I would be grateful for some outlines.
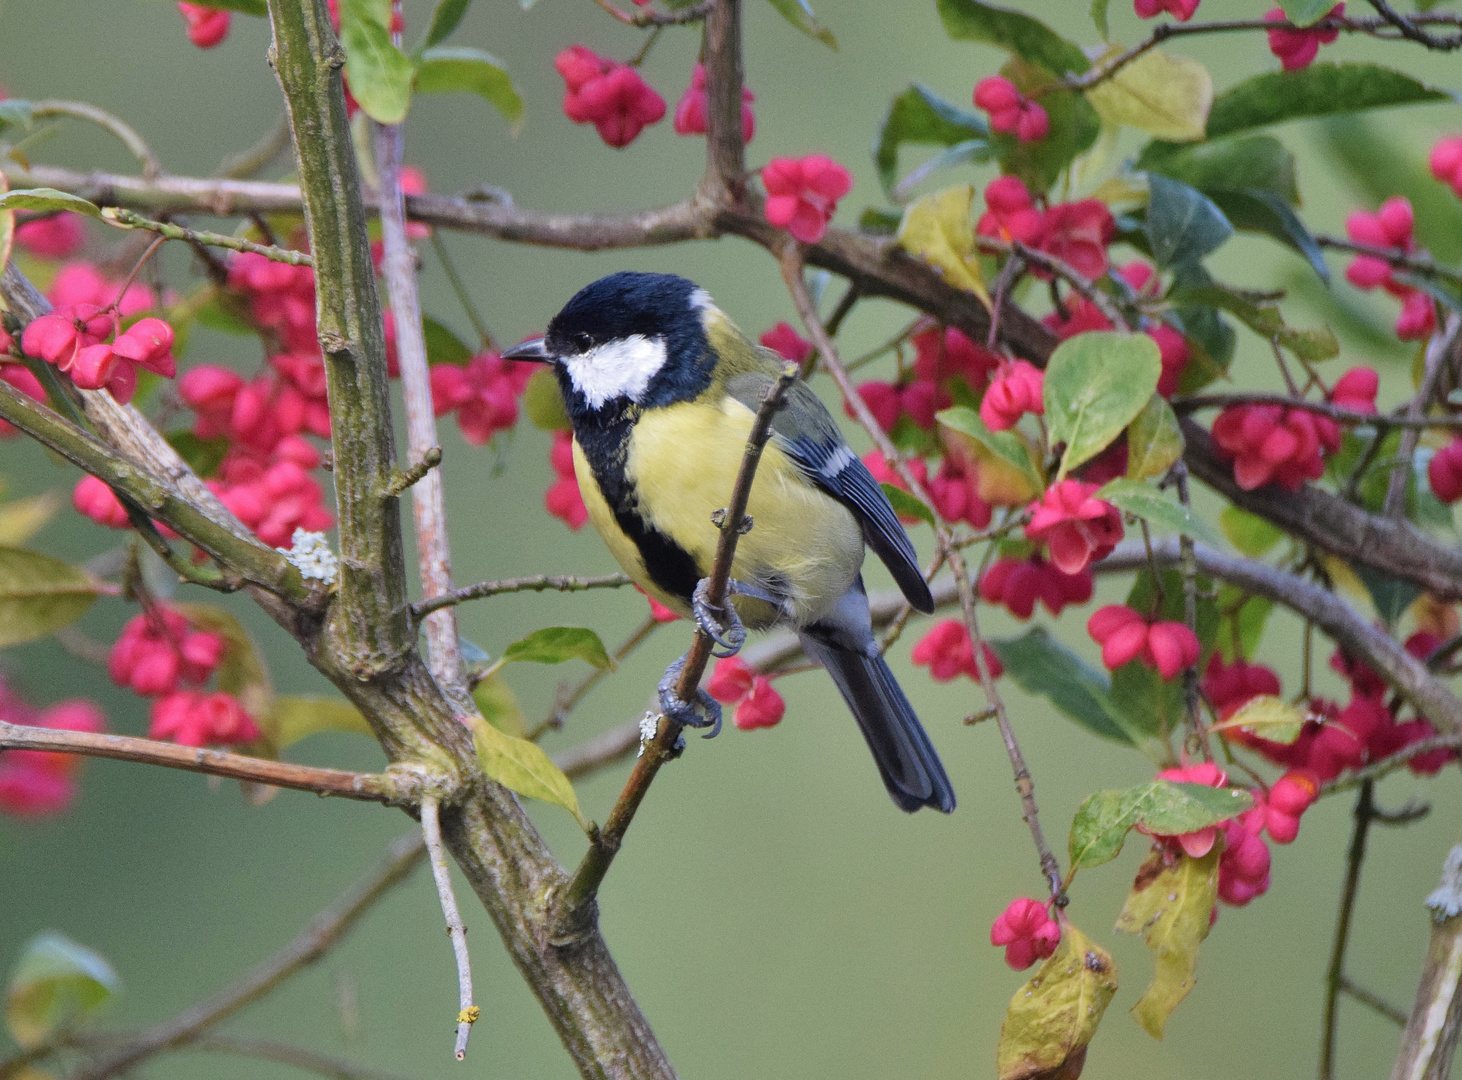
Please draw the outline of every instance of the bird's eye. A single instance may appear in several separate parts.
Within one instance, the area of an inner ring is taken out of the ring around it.
[[[572,335],[571,341],[576,351],[580,353],[588,352],[592,348],[593,344],[592,338],[586,333],[582,332],[578,332]]]

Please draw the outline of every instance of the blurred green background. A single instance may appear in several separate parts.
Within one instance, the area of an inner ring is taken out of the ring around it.
[[[959,724],[980,703],[968,681],[938,687],[907,664],[916,626],[892,658],[947,764],[961,801],[957,814],[904,816],[890,805],[846,710],[820,673],[783,681],[790,709],[779,728],[699,742],[658,781],[602,894],[603,930],[680,1074],[707,1080],[746,1076],[947,1078],[990,1075],[1002,1009],[1022,980],[987,942],[989,923],[1008,901],[1042,888],[996,729]],[[213,991],[284,942],[410,824],[400,813],[285,793],[261,808],[244,806],[235,785],[122,763],[92,762],[73,812],[35,825],[0,818],[0,968],[38,931],[57,928],[111,958],[127,985],[104,1025],[124,1029],[164,1018]],[[1202,951],[1199,985],[1156,1043],[1124,1015],[1150,977],[1143,943],[1110,932],[1143,846],[1078,879],[1069,916],[1116,955],[1123,986],[1088,1056],[1087,1077],[1302,1076],[1315,1068],[1321,993],[1350,822],[1346,798],[1312,810],[1296,845],[1275,849],[1272,890],[1245,910],[1225,909]],[[323,962],[229,1024],[232,1031],[297,1043],[411,1077],[568,1077],[574,1072],[479,907],[466,903],[482,1016],[465,1065],[450,1059],[456,984],[429,875],[419,870]],[[517,134],[476,97],[419,98],[409,119],[408,154],[441,193],[488,182],[541,210],[618,210],[667,203],[687,194],[702,170],[703,141],[676,137],[667,119],[620,153],[562,117],[553,54],[576,41],[627,58],[641,41],[585,0],[545,0],[529,12],[512,0],[477,0],[454,42],[486,48],[506,61],[527,103]],[[175,174],[202,174],[267,130],[280,111],[263,22],[237,16],[226,44],[205,54],[188,45],[174,4],[157,0],[0,0],[0,82],[11,96],[79,98],[103,104],[136,125]],[[946,40],[930,0],[892,4],[819,0],[818,13],[842,44],[837,54],[794,31],[763,0],[746,0],[747,80],[758,96],[753,165],[777,154],[831,153],[857,177],[840,220],[882,201],[868,150],[888,99],[916,79],[960,103],[1004,58],[993,50]],[[506,341],[537,330],[573,291],[604,272],[627,267],[681,272],[701,282],[750,333],[793,315],[772,260],[741,240],[591,256],[446,237],[492,330]],[[592,532],[571,533],[543,510],[548,437],[526,425],[500,445],[475,451],[444,431],[456,579],[613,569]],[[1430,818],[1401,832],[1377,831],[1361,892],[1350,974],[1406,1010],[1427,938],[1423,899],[1459,826],[1456,770],[1424,784],[1404,774],[1381,786],[1388,807],[1419,793],[1435,804]],[[1067,824],[1085,794],[1146,779],[1146,759],[1086,735],[1045,705],[1006,686],[1052,840],[1063,851]],[[613,644],[644,616],[644,600],[626,592],[494,598],[461,608],[463,633],[492,652],[539,625],[588,624]],[[143,732],[146,704],[111,687],[102,672],[44,642],[0,656],[6,674],[38,704],[85,693],[103,702],[114,731]],[[634,716],[687,634],[665,629],[545,743],[555,750]],[[1312,126],[1280,132],[1299,156],[1310,225],[1333,233],[1363,196],[1331,167]],[[1340,1076],[1376,1076],[1389,1068],[1397,1029],[1348,1000],[1342,1004]],[[1212,262],[1218,276],[1249,289],[1290,285],[1301,264],[1266,241],[1241,236]],[[1221,86],[1277,65],[1258,35],[1183,40],[1170,48],[1205,61]],[[277,687],[291,693],[327,689],[274,626],[240,601],[232,603],[265,646]],[[285,1067],[188,1052],[154,1059],[141,1071],[163,1079],[285,1076]],[[77,167],[134,168],[107,136],[70,124],[33,158]],[[76,475],[31,446],[7,442],[0,466],[14,493],[70,489]],[[674,109],[699,47],[695,30],[668,30],[643,71]],[[1414,160],[1460,120],[1450,105],[1371,118]],[[1454,87],[1457,63],[1410,47],[1342,42],[1326,58],[1377,57]],[[292,752],[302,761],[372,769],[381,759],[361,738],[313,738]],[[1408,387],[1409,351],[1369,351],[1351,338],[1339,364],[1376,362],[1386,405]],[[66,513],[36,541],[42,549],[84,559],[111,541]],[[518,667],[507,675],[531,720],[547,713],[557,681],[582,672]],[[846,323],[845,346],[853,354],[885,337],[907,313],[867,302]],[[469,336],[470,328],[425,244],[424,309]],[[1299,623],[1276,615],[1261,654],[1297,686]],[[1025,3],[1075,41],[1096,42],[1084,0]],[[200,330],[186,359],[257,364],[256,345]],[[584,842],[566,813],[536,804],[532,812],[563,861],[576,861]],[[623,779],[620,765],[579,785],[586,814],[602,818]],[[1233,371],[1250,385],[1274,382],[1263,351],[1245,342]],[[107,641],[126,615],[120,603],[101,603],[82,625]],[[1200,17],[1256,17],[1265,4],[1207,0]],[[1124,0],[1113,4],[1113,37],[1130,42],[1143,33]],[[1082,613],[1072,612],[1059,633],[1090,657]],[[406,0],[408,30],[424,26],[429,4]],[[1009,619],[988,615],[991,633],[1019,630]],[[1126,582],[1106,582],[1099,598],[1119,596]],[[187,254],[166,265],[181,282]]]

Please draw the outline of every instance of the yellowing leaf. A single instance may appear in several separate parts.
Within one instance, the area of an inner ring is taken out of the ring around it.
[[[59,560],[20,548],[0,547],[0,648],[42,637],[75,621],[91,606],[98,593],[96,582],[85,572]]]
[[[276,749],[280,750],[310,735],[325,731],[345,731],[372,736],[373,732],[364,717],[353,705],[341,698],[282,695],[274,699],[272,711],[260,722]]]
[[[906,209],[897,234],[898,243],[909,252],[936,268],[950,285],[976,294],[988,306],[990,301],[982,280],[978,262],[974,255],[974,232],[971,211],[974,194],[974,187],[966,183],[921,197]]]
[[[1128,427],[1128,460],[1127,477],[1136,480],[1148,479],[1160,476],[1181,456],[1184,448],[1184,441],[1175,412],[1161,396],[1154,394],[1142,411]]]
[[[1086,91],[1087,99],[1106,124],[1131,126],[1165,140],[1181,142],[1204,139],[1208,115],[1213,103],[1212,77],[1203,65],[1187,57],[1169,55],[1153,49],[1124,66],[1112,77]]]
[[[498,675],[490,675],[477,683],[472,692],[473,699],[482,715],[494,727],[510,736],[522,738],[527,732],[521,708],[511,688]]]
[[[1298,738],[1306,717],[1305,711],[1279,697],[1268,695],[1260,695],[1251,699],[1230,717],[1212,726],[1210,731],[1223,732],[1237,730],[1281,744],[1291,744]]]
[[[1059,948],[1012,998],[1001,1029],[997,1053],[998,1080],[1072,1080],[1080,1074],[1086,1051],[1105,1010],[1118,987],[1115,965],[1110,955],[1068,922],[1064,925]]]
[[[943,436],[948,450],[978,464],[976,471],[978,493],[983,500],[993,505],[1012,506],[1025,504],[1044,489],[1043,479],[1030,444],[1017,429],[991,432],[974,409],[964,406],[957,406],[938,413],[937,419],[943,427]]]
[[[1142,935],[1154,957],[1154,979],[1130,1012],[1142,1028],[1155,1038],[1162,1039],[1168,1016],[1194,987],[1199,945],[1206,938],[1217,897],[1218,863],[1222,848],[1217,845],[1200,860],[1181,854],[1175,863],[1166,866],[1163,854],[1155,853],[1140,868],[1132,890],[1117,921],[1115,931]]]
[[[42,933],[26,945],[10,976],[4,1002],[6,1024],[16,1043],[25,1049],[38,1046],[55,1034],[73,1029],[75,1025],[116,993],[121,985],[119,977],[102,956],[58,933]]]
[[[523,397],[525,413],[534,426],[542,430],[555,431],[566,431],[570,429],[570,424],[564,405],[560,388],[555,375],[549,367],[539,367],[528,380]]]
[[[525,739],[512,737],[478,717],[471,717],[467,721],[473,732],[479,758],[486,775],[521,795],[553,803],[567,809],[587,832],[589,826],[582,814],[571,782],[538,745]]]
[[[62,498],[55,492],[48,492],[40,495],[13,500],[0,505],[0,546],[16,546],[26,542],[53,517],[63,504]]]

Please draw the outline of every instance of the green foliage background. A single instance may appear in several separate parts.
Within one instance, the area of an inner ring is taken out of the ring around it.
[[[1000,1016],[1020,980],[987,943],[989,922],[1012,897],[1042,888],[995,729],[958,723],[978,702],[968,682],[936,687],[907,664],[907,639],[893,659],[947,764],[961,801],[953,818],[894,811],[830,682],[811,674],[784,681],[789,715],[778,729],[698,742],[657,783],[600,900],[608,939],[673,1060],[685,1077],[961,1077],[990,1074]],[[41,825],[0,818],[0,967],[37,931],[57,928],[110,957],[128,986],[105,1025],[130,1028],[173,1014],[278,947],[408,826],[400,813],[288,794],[250,809],[232,785],[119,762],[88,765],[77,809]],[[1110,934],[1143,845],[1079,879],[1069,915],[1117,958],[1123,986],[1088,1058],[1087,1077],[1301,1076],[1314,1067],[1321,992],[1349,822],[1342,798],[1311,811],[1295,846],[1275,849],[1272,891],[1243,911],[1226,908],[1202,952],[1198,987],[1157,1044],[1124,1015],[1148,980],[1151,964],[1140,940]],[[483,1013],[465,1066],[449,1056],[456,984],[429,877],[421,870],[318,967],[233,1022],[231,1030],[335,1052],[408,1077],[569,1077],[573,1071],[475,901],[465,904]],[[552,55],[575,41],[628,57],[640,40],[582,0],[545,0],[528,13],[511,0],[478,0],[454,42],[486,48],[507,62],[527,103],[518,135],[479,99],[422,97],[411,113],[407,155],[442,193],[490,181],[532,207],[570,211],[627,209],[673,201],[689,192],[702,170],[702,141],[675,137],[667,120],[620,153],[562,117]],[[162,0],[3,0],[0,4],[0,81],[11,95],[95,100],[135,123],[174,173],[204,175],[275,122],[280,96],[265,62],[266,25],[240,16],[226,45],[205,54],[188,45],[173,4]],[[841,220],[882,199],[869,148],[888,100],[918,79],[957,103],[1004,59],[993,50],[946,40],[931,2],[819,1],[818,14],[842,44],[837,54],[795,32],[764,2],[746,0],[747,78],[758,97],[754,163],[780,153],[827,152],[851,167],[858,181]],[[584,282],[619,267],[671,270],[696,278],[751,333],[793,313],[765,252],[738,241],[589,256],[447,237],[492,330],[507,341],[534,331]],[[475,450],[444,434],[457,580],[540,572],[605,572],[612,563],[592,533],[571,534],[542,510],[548,437],[525,425],[499,448]],[[1426,940],[1423,908],[1462,811],[1454,769],[1424,789],[1436,808],[1425,823],[1374,837],[1350,968],[1356,979],[1407,1009]],[[1049,831],[1060,849],[1074,810],[1089,792],[1146,780],[1147,760],[1090,736],[1007,684]],[[643,600],[628,592],[493,598],[463,609],[463,633],[491,652],[542,624],[592,625],[612,644],[643,616]],[[5,672],[38,704],[83,692],[104,702],[114,731],[143,732],[146,706],[52,644],[37,644],[0,656]],[[672,626],[591,696],[549,750],[605,729],[642,709],[660,668],[685,647],[685,629]],[[1307,222],[1332,233],[1363,194],[1332,173],[1314,126],[1280,131],[1299,156]],[[1396,1030],[1358,1005],[1342,1004],[1341,1076],[1374,1076],[1389,1068]],[[1261,239],[1241,237],[1212,263],[1219,276],[1247,288],[1286,286],[1304,265]],[[1209,64],[1219,86],[1276,65],[1258,35],[1237,35],[1170,45]],[[0,467],[15,493],[68,489],[76,477],[30,445],[4,444]],[[146,1065],[158,1080],[285,1076],[285,1068],[190,1052]],[[70,125],[35,158],[80,167],[133,168],[107,136]],[[1447,86],[1457,67],[1415,47],[1340,42],[1325,57],[1386,61]],[[325,689],[280,632],[239,601],[285,692]],[[697,52],[695,33],[667,31],[644,71],[673,107]],[[1459,119],[1454,106],[1370,118],[1415,158]],[[373,768],[380,756],[358,737],[325,735],[296,748],[300,760]],[[1338,364],[1377,362],[1387,403],[1407,387],[1409,352],[1372,352],[1352,334]],[[39,549],[80,559],[108,540],[66,513],[40,537]],[[531,720],[547,712],[559,670],[521,666],[507,673]],[[904,315],[878,302],[861,305],[844,332],[851,352],[882,339]],[[1260,654],[1297,685],[1299,626],[1277,615]],[[1074,41],[1095,41],[1083,0],[1025,3]],[[466,334],[469,328],[426,247],[425,309]],[[257,362],[249,343],[199,330],[187,358]],[[583,839],[567,814],[539,805],[535,814],[565,861],[577,859]],[[579,786],[586,815],[603,817],[623,778],[617,767]],[[1258,350],[1246,344],[1234,370],[1249,385],[1274,382]],[[1200,18],[1257,17],[1265,4],[1206,0]],[[100,639],[116,632],[121,605],[103,602],[83,625]],[[1112,5],[1113,36],[1131,42],[1141,33],[1127,3]],[[1080,612],[1059,623],[1061,639],[1091,657]],[[1380,788],[1386,806],[1424,790],[1405,774]],[[407,0],[408,27],[424,26],[428,5]],[[1019,629],[991,616],[992,633]]]

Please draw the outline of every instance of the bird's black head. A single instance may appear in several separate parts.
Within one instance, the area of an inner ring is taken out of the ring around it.
[[[630,405],[652,408],[694,398],[710,385],[715,356],[708,344],[703,318],[715,308],[707,294],[688,280],[674,275],[622,271],[600,279],[579,291],[551,321],[542,343],[542,356],[556,365],[571,416],[609,408],[618,411]]]

